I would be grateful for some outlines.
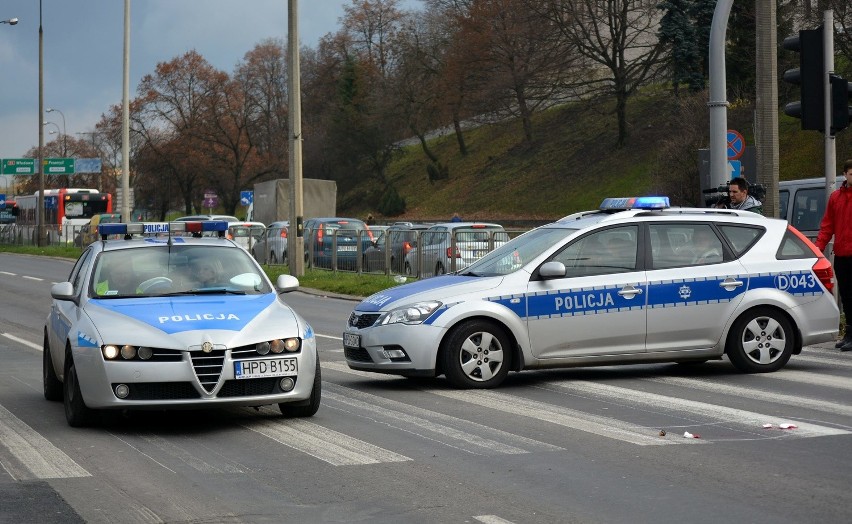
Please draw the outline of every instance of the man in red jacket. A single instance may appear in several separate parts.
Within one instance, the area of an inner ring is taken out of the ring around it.
[[[821,222],[819,233],[815,245],[824,252],[829,241],[834,237],[834,270],[838,286],[838,291],[843,310],[846,315],[846,326],[844,338],[834,346],[842,351],[852,351],[852,159],[848,159],[843,166],[843,173],[845,180],[840,188],[830,195],[824,216]],[[850,304],[850,311],[846,310],[846,304]]]

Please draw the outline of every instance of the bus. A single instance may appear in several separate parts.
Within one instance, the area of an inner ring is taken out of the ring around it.
[[[0,209],[0,226],[15,223],[16,215],[16,204],[15,197],[11,196],[5,200],[5,206]]]
[[[113,212],[113,196],[108,193],[102,193],[95,189],[70,188],[44,190],[44,209],[47,240],[48,244],[57,243],[72,244],[84,226],[96,214]],[[38,202],[38,191],[30,195],[16,195],[17,214],[16,227],[19,236],[37,244]]]

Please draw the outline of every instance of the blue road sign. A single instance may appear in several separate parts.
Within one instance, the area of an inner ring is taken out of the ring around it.
[[[75,173],[101,173],[102,167],[102,163],[101,159],[97,158],[79,158],[75,160]]]
[[[6,203],[6,195],[4,194],[0,194],[0,209],[5,209]]]
[[[250,190],[246,191],[241,191],[240,196],[240,202],[242,206],[247,206],[253,203],[253,191]]]
[[[737,160],[728,160],[728,167],[729,179],[740,177],[742,172],[742,165],[741,161]]]
[[[59,197],[53,196],[44,196],[44,205],[45,209],[49,210],[53,210],[58,208],[58,203],[57,198]]]
[[[727,160],[738,160],[743,154],[745,150],[745,140],[740,132],[733,130],[727,130],[726,140],[727,138]]]

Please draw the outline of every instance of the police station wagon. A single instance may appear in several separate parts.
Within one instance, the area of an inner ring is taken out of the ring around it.
[[[599,210],[574,214],[513,239],[460,272],[395,287],[369,297],[354,308],[342,337],[349,368],[409,376],[445,376],[453,385],[463,388],[497,387],[511,370],[659,362],[701,362],[726,356],[735,367],[744,372],[777,371],[806,345],[835,339],[839,325],[839,313],[832,291],[832,268],[821,252],[803,235],[785,222],[744,211],[669,207],[666,197],[606,200]]]
[[[49,400],[63,400],[68,423],[73,426],[88,425],[102,409],[201,408],[277,404],[285,416],[312,416],[320,406],[321,376],[314,333],[310,325],[281,299],[279,293],[297,289],[299,280],[287,274],[278,277],[275,288],[253,258],[243,249],[224,236],[228,223],[213,220],[201,222],[102,224],[99,229],[103,239],[90,245],[77,261],[67,282],[56,283],[51,290],[53,300],[44,330],[43,373],[44,397]],[[120,240],[105,240],[110,235],[130,236],[144,232],[166,236]],[[222,237],[191,238],[207,232],[218,234]]]

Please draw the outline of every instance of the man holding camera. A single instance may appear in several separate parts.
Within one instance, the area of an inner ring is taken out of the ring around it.
[[[728,193],[730,202],[725,206],[720,206],[732,209],[749,211],[762,214],[762,203],[758,200],[749,194],[749,183],[745,178],[737,177],[731,180],[728,187]]]

